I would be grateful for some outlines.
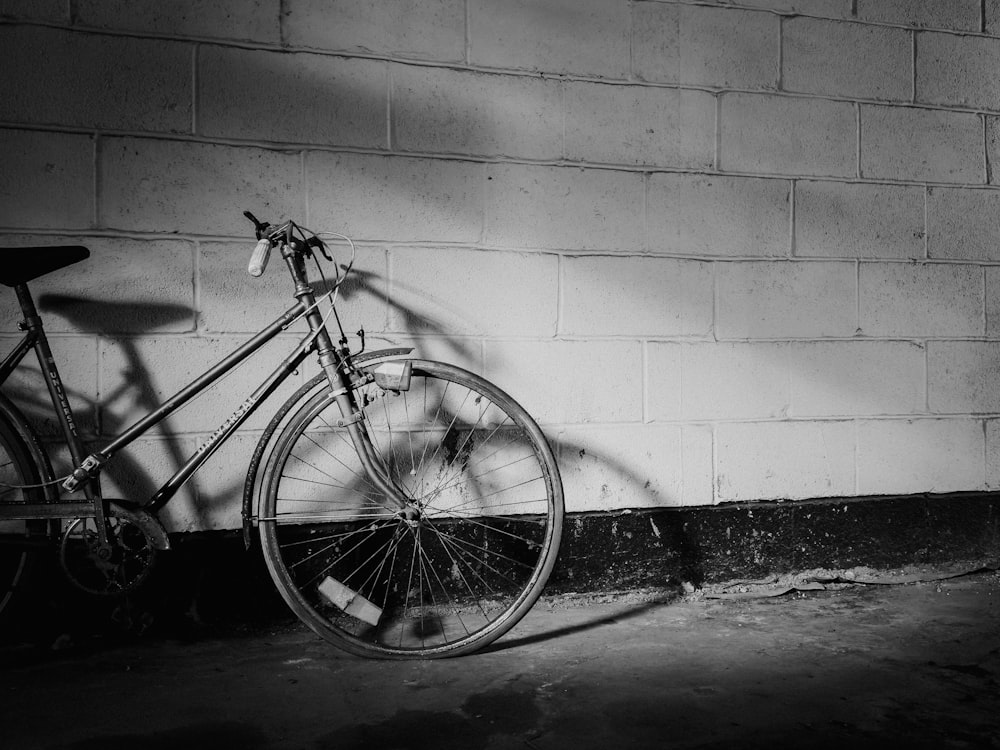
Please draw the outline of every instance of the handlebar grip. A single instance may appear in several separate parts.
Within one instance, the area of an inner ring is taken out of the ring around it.
[[[271,244],[269,240],[265,238],[258,241],[252,254],[250,260],[248,267],[248,272],[251,277],[260,277],[264,272],[269,259]]]

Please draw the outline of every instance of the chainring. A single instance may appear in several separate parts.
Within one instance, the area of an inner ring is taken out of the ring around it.
[[[162,546],[153,536],[145,519],[138,514],[112,504],[108,516],[108,530],[110,549],[101,554],[95,518],[83,518],[72,521],[62,535],[59,551],[59,560],[64,573],[73,585],[87,593],[102,596],[119,596],[135,590],[148,578],[157,557],[157,547]]]

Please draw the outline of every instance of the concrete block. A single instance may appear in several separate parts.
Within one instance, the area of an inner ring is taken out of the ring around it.
[[[141,338],[117,338],[101,340],[100,375],[103,393],[101,407],[105,434],[116,434],[147,414],[239,347],[248,337],[242,336],[209,338],[152,336]],[[267,345],[237,369],[165,421],[156,433],[165,438],[214,432],[277,367],[283,358],[294,349],[299,340],[299,336],[282,336]],[[301,376],[292,375],[245,424],[246,429],[262,430],[280,405],[302,382]]]
[[[649,418],[658,421],[682,421],[762,419],[786,416],[791,404],[790,376],[785,350],[778,344],[738,344],[728,343],[682,344],[653,342],[647,346],[647,405]]]
[[[69,23],[70,7],[62,0],[4,0],[0,5],[0,17],[11,20],[47,21],[57,23]]]
[[[860,331],[864,336],[909,337],[964,336],[982,336],[984,331],[983,273],[982,267],[951,264],[863,263],[859,272],[859,296]]]
[[[648,183],[646,245],[650,251],[700,256],[767,256],[786,257],[789,253],[790,203],[790,183],[784,180],[739,177],[659,173],[650,175]]]
[[[982,123],[978,115],[970,113],[902,107],[861,104],[861,125],[860,164],[864,178],[983,184],[985,173],[982,142]]]
[[[139,439],[117,454],[106,466],[102,473],[102,488],[105,497],[142,503],[147,501],[183,464],[184,459],[193,452],[197,441],[188,438],[176,437],[172,438],[149,438]],[[168,532],[193,531],[203,530],[201,514],[195,512],[195,484],[189,483],[181,488],[171,501],[159,515]]]
[[[61,126],[166,132],[190,132],[192,105],[192,48],[189,44],[160,40],[87,34],[43,27],[0,26],[0,44],[5,52],[5,70],[0,90],[4,103],[4,121],[13,122],[57,124]]]
[[[97,430],[97,403],[106,397],[98,386],[98,344],[95,337],[67,336],[56,334],[49,337],[49,343],[80,432],[93,435]],[[4,394],[12,399],[42,436],[62,436],[61,430],[35,355],[31,351],[4,384]],[[4,336],[0,336],[0,351],[5,355],[19,342],[23,334],[14,333],[14,319],[3,319]]]
[[[632,7],[633,72],[641,80],[724,88],[757,89],[774,89],[778,87],[780,56],[780,20],[773,14],[727,8],[718,8],[647,2],[639,2]]]
[[[560,432],[556,438],[557,454],[568,512],[606,511],[621,508],[672,507],[710,504],[712,500],[712,433],[710,427],[695,425],[627,425],[607,427],[571,427]]]
[[[286,267],[277,252],[272,251],[271,260],[264,275],[254,279],[245,272],[253,248],[252,240],[242,243],[206,243],[201,246],[199,267],[200,301],[199,319],[202,330],[221,333],[255,333],[267,326],[294,304],[294,287]],[[368,332],[385,332],[387,323],[387,266],[385,250],[360,246],[351,277],[341,288],[338,298],[338,312],[352,333],[363,325]],[[320,281],[315,266],[311,265],[306,268],[311,282],[318,295],[328,288]],[[333,245],[330,251],[336,262],[346,264],[350,258],[350,251]],[[333,281],[333,271],[325,261],[321,261],[328,280]],[[303,321],[291,330],[297,331],[309,330]],[[324,302],[322,309],[324,316],[329,309]]]
[[[483,166],[470,162],[351,154],[335,154],[316,151],[306,154],[306,169],[309,200],[309,226],[317,231],[338,231],[358,240],[418,242],[422,241],[475,243],[481,238],[483,219]]]
[[[834,342],[807,342],[788,345],[787,350],[791,396],[791,415],[795,417],[815,417],[905,415],[924,412],[926,405],[925,352],[922,346],[909,342],[881,341],[838,341]]]
[[[1000,171],[997,166],[1000,162],[1000,117],[992,116],[985,116],[986,130],[986,153],[987,171],[989,184],[994,185],[1000,184]]]
[[[981,490],[985,488],[985,432],[982,421],[974,419],[919,419],[915,420],[876,420],[859,422],[857,430],[858,450],[858,494],[892,494]]]
[[[590,250],[637,250],[643,245],[644,195],[643,175],[631,172],[506,164],[487,165],[485,243],[500,247]]]
[[[994,419],[987,419],[985,423],[986,455],[986,489],[994,490],[1000,486],[1000,420]]]
[[[683,481],[681,498],[684,505],[707,505],[715,502],[714,485],[714,432],[710,427],[702,425],[683,425],[681,434],[682,446],[682,477]]]
[[[557,159],[562,156],[564,117],[561,84],[553,80],[521,76],[504,76],[435,68],[395,65],[392,69],[392,136],[394,148],[408,151],[517,157],[532,159]]]
[[[996,375],[1000,361],[1000,343],[976,341],[933,341],[928,343],[927,373],[930,410],[935,413],[946,414],[974,414],[990,412],[1000,412],[1000,390],[996,386]]]
[[[719,123],[720,142],[719,151],[720,168],[729,171],[786,174],[801,176],[831,176],[852,177],[856,175],[856,119],[854,105],[847,102],[737,93],[728,93],[721,96]]]
[[[199,51],[198,133],[210,136],[264,141],[381,148],[388,147],[386,91],[388,86],[387,63],[373,60],[353,60],[303,53],[295,54],[228,47],[202,46]]]
[[[912,96],[912,77],[913,73],[911,32],[896,28],[801,17],[783,21],[782,72],[782,86],[785,90],[824,95],[899,101],[909,101]]]
[[[714,297],[714,275],[711,263],[663,258],[602,256],[598,257],[568,257],[563,260],[561,325],[559,333],[586,336],[710,336],[712,332]]]
[[[883,258],[919,259],[926,255],[924,235],[925,205],[924,189],[920,187],[860,183],[801,181],[795,183],[795,203],[794,254],[801,257]]]
[[[133,138],[108,138],[101,141],[99,161],[102,176],[98,197],[100,226],[126,230],[172,232],[253,237],[252,227],[242,215],[243,210],[250,209],[262,220],[279,221],[283,218],[302,217],[305,212],[301,181],[301,161],[298,155],[255,148]]]
[[[933,258],[988,260],[993,261],[1000,260],[1000,223],[996,220],[1000,212],[1000,190],[956,188],[928,188],[927,196],[928,256]]]
[[[602,0],[521,0],[500,4],[486,0],[471,0],[468,4],[469,62],[478,66],[538,71],[623,79],[628,76],[630,64],[629,9],[625,3],[609,3]]]
[[[841,337],[854,335],[857,325],[856,300],[856,273],[854,264],[845,262],[761,262],[719,263],[717,269],[717,310],[716,335],[721,339],[788,338],[827,336]]]
[[[464,60],[466,45],[465,0],[339,0],[334,4],[324,0],[283,0],[282,25],[285,41],[288,46],[454,62]]]
[[[178,36],[207,37],[278,44],[281,40],[279,17],[280,0],[216,0],[212,2],[192,2],[188,0],[161,0],[151,3],[138,3],[127,0],[79,0],[73,4],[76,25],[119,31],[128,31]]]
[[[984,29],[985,33],[995,36],[1000,35],[1000,0],[985,0],[983,5],[984,19]]]
[[[854,462],[855,428],[852,422],[830,421],[720,424],[716,429],[716,468],[717,500],[721,502],[792,499],[847,496],[855,493],[855,471]]]
[[[924,349],[908,342],[824,342],[731,344],[650,344],[648,348],[648,406],[651,419],[674,421],[761,419],[792,417],[837,417],[924,413],[926,404]]]
[[[11,227],[72,229],[92,226],[94,212],[94,142],[90,136],[83,135],[0,129],[0,147],[4,155],[4,168],[0,173],[0,225]]]
[[[670,166],[686,168],[709,168],[714,164],[716,108],[715,97],[705,92],[637,86],[612,86],[604,84],[567,83],[565,127],[566,156],[569,160],[617,164]]]
[[[504,390],[525,407],[539,423],[552,424],[639,422],[642,417],[642,383],[643,379],[640,343],[625,341],[513,341],[489,340],[485,343],[485,376]]]
[[[31,292],[42,315],[48,332],[136,333],[193,331],[195,323],[193,272],[194,249],[191,243],[176,241],[147,241],[101,237],[75,236],[22,236],[6,236],[0,242],[7,247],[68,244],[87,246],[91,253],[89,259],[44,276],[30,283]],[[20,317],[20,309],[13,294],[5,294],[0,301],[0,320],[14,320]]]
[[[920,27],[976,32],[980,30],[980,0],[857,0],[857,16],[860,20]]]
[[[989,266],[984,269],[986,277],[986,335],[990,337],[1000,335],[1000,267]]]
[[[552,337],[556,333],[558,289],[558,259],[552,255],[513,253],[451,249],[400,247],[389,252],[391,272],[389,287],[390,330],[418,334]]]
[[[924,103],[959,106],[977,109],[1000,110],[1000,84],[995,73],[1000,66],[1000,39],[941,33],[925,32],[916,35],[916,101]]]

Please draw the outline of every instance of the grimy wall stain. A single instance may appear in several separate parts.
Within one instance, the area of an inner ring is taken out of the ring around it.
[[[538,416],[560,454],[570,511],[705,505],[734,501],[985,490],[1000,485],[1000,180],[991,169],[1000,158],[1000,1],[990,0],[748,0],[741,2],[410,0],[222,0],[214,1],[2,0],[0,10],[4,71],[0,87],[0,239],[5,246],[73,241],[91,246],[94,258],[35,285],[83,426],[97,443],[124,427],[286,308],[290,287],[277,263],[261,281],[244,273],[252,242],[241,211],[349,234],[359,243],[358,276],[342,306],[349,331],[365,325],[371,346],[392,342],[469,367],[498,382]],[[111,496],[146,494],[230,414],[294,341],[289,336],[135,447],[111,473]],[[169,508],[174,531],[236,527],[244,467],[267,416],[255,417]],[[29,374],[17,383],[41,429],[53,433]],[[18,315],[11,294],[0,305],[8,344]]]

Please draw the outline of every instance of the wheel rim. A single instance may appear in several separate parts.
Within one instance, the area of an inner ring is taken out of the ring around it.
[[[26,491],[16,485],[39,483],[38,475],[30,461],[14,443],[15,438],[8,435],[9,427],[4,423],[0,433],[0,504],[18,504],[27,501]],[[13,546],[0,548],[0,615],[5,616],[11,604],[24,584],[29,571],[32,554],[29,550]],[[22,537],[27,541],[32,538],[45,538],[47,524],[43,521],[10,520],[0,522],[0,535],[10,539]],[[27,494],[36,494],[37,490],[28,490]]]
[[[554,561],[561,521],[561,490],[549,448],[532,420],[503,393],[462,371],[428,363],[415,368],[409,392],[393,393],[366,386],[366,427],[388,472],[419,512],[409,520],[385,504],[364,475],[345,430],[336,427],[337,406],[318,396],[300,414],[286,440],[277,447],[261,520],[268,562],[288,603],[316,632],[357,653],[404,657],[452,654],[479,648],[509,629],[534,602]]]

